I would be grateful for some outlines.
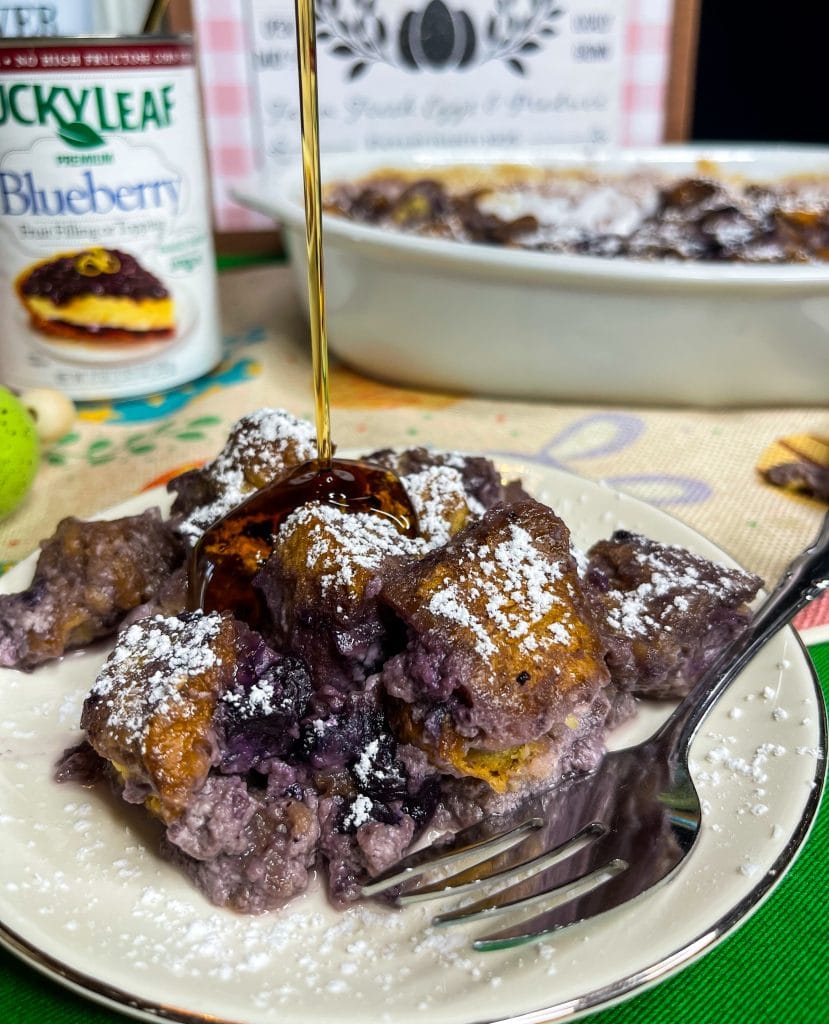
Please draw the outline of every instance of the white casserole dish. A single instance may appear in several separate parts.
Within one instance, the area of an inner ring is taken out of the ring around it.
[[[825,404],[829,390],[829,264],[767,265],[662,262],[544,253],[417,237],[332,217],[325,217],[325,263],[331,351],[365,374],[419,387],[552,400],[721,406],[763,404]],[[323,182],[353,179],[381,168],[418,169],[447,165],[517,163],[549,168],[584,167],[612,172],[652,167],[680,175],[696,173],[698,160],[711,160],[724,171],[760,181],[796,174],[829,174],[829,147],[684,146],[610,151],[552,148],[515,152],[379,152],[323,156]],[[236,199],[281,221],[302,299],[307,303],[306,264],[301,179],[298,169],[273,182],[255,182],[237,190]]]

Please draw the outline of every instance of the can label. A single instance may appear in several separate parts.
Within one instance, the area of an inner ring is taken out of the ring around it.
[[[55,386],[75,398],[114,398],[167,388],[191,379],[212,368],[220,358],[215,272],[193,50],[187,41],[152,41],[144,39],[18,44],[0,47],[0,300],[5,333],[0,348],[0,379],[11,386]]]

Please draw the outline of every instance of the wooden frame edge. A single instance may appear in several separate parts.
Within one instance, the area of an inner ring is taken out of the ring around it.
[[[664,142],[679,142],[688,140],[692,123],[701,0],[674,0],[669,59],[669,73],[665,106],[665,123],[663,136]]]

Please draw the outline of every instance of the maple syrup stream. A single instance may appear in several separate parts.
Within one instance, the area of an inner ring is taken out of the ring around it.
[[[189,566],[189,606],[207,611],[228,610],[254,627],[266,622],[266,608],[251,581],[273,549],[273,537],[281,521],[295,509],[313,500],[349,511],[374,513],[390,518],[401,531],[413,537],[417,532],[417,518],[400,480],[391,472],[364,462],[334,459],[330,425],[328,363],[322,236],[322,207],[320,166],[315,11],[314,0],[295,0],[301,123],[301,139],[308,267],[308,292],[318,458],[295,467],[271,484],[256,492],[206,531],[193,551]]]

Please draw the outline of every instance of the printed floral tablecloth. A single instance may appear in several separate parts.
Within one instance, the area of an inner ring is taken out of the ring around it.
[[[334,362],[330,378],[334,437],[341,449],[421,444],[509,455],[604,481],[659,506],[711,538],[745,566],[771,580],[816,531],[824,511],[816,501],[794,497],[761,481],[755,467],[774,440],[793,433],[829,437],[828,409],[777,409],[716,411],[600,407],[521,402],[414,391],[369,380]],[[221,286],[226,355],[214,373],[174,392],[146,398],[101,404],[82,404],[74,430],[47,450],[30,498],[0,525],[0,565],[10,565],[31,552],[65,514],[86,516],[167,480],[171,475],[212,455],[221,445],[231,423],[243,413],[264,405],[280,406],[312,419],[310,364],[304,320],[286,267],[268,266],[223,273]],[[825,807],[805,851],[772,899],[739,932],[704,959],[664,985],[600,1016],[608,1024],[681,1020],[686,1024],[726,1021],[808,1024],[825,1018],[829,987],[826,977],[827,916],[819,911],[825,885],[829,832]],[[30,968],[0,952],[0,1020],[12,1024],[115,1021],[117,1017],[41,979]],[[829,678],[829,599],[808,608],[798,621],[825,683]]]

